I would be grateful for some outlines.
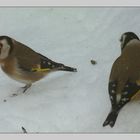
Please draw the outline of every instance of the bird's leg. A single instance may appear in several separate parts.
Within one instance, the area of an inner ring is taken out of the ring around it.
[[[30,88],[32,86],[31,82],[30,84],[26,84],[23,88],[22,86],[23,92],[24,93],[25,93],[29,87]]]
[[[31,87],[32,84],[27,84],[23,87],[21,88],[23,89],[22,92],[25,93],[27,89]],[[11,98],[12,97],[17,96],[19,96],[17,95],[21,93],[21,89],[17,91],[17,93],[12,94]]]

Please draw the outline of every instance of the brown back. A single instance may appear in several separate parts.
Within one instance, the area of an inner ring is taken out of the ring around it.
[[[133,82],[137,82],[135,81],[140,80],[140,41],[136,40],[131,41],[126,47],[125,47],[120,56],[114,63],[112,67],[111,73],[110,76],[110,81],[118,81],[119,86],[117,87],[120,87],[120,91],[122,89],[124,85],[127,81],[128,80],[132,81]]]

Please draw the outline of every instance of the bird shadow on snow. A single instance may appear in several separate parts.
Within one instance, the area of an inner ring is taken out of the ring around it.
[[[33,92],[35,94],[42,93],[40,92],[45,93],[43,92],[47,93],[45,92],[55,91],[57,90],[58,92],[62,90],[67,88],[71,88],[71,83],[72,85],[74,81],[75,80],[71,78],[74,78],[75,74],[73,73],[59,73],[58,75],[56,74],[54,75],[52,74],[42,80],[35,83],[31,88],[29,92]]]
[[[12,83],[12,88],[10,85],[2,88],[5,88],[5,93],[7,89],[6,97],[3,91],[3,95],[1,95],[1,101],[5,102],[6,101],[10,99],[11,97],[14,98],[21,96],[33,96],[31,95],[35,96],[36,94],[36,96],[41,94],[42,92],[42,96],[44,93],[50,95],[49,93],[51,93],[51,94],[55,92],[55,94],[57,90],[59,93],[62,89],[62,92],[64,89],[71,88],[71,84],[73,84],[74,80],[75,79],[72,79],[74,75],[74,73],[64,73],[66,72],[57,74],[51,74],[47,76],[43,79],[35,83],[33,83],[33,84],[24,94],[22,91],[22,87],[24,87],[24,84],[20,84],[19,86],[16,85],[16,81],[13,85]],[[10,87],[9,89],[6,87]]]

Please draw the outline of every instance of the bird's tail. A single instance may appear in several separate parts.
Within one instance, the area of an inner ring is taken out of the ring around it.
[[[117,112],[113,110],[108,114],[108,115],[104,123],[103,122],[103,127],[108,126],[106,125],[110,125],[110,127],[113,127],[115,124],[116,120],[118,116],[118,112]]]
[[[66,66],[62,64],[61,63],[60,67],[57,68],[57,70],[63,71],[76,72],[77,72],[77,69],[72,67]]]

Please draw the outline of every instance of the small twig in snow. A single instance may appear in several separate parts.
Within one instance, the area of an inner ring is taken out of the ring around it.
[[[22,128],[23,133],[27,133],[26,129],[23,127]]]

